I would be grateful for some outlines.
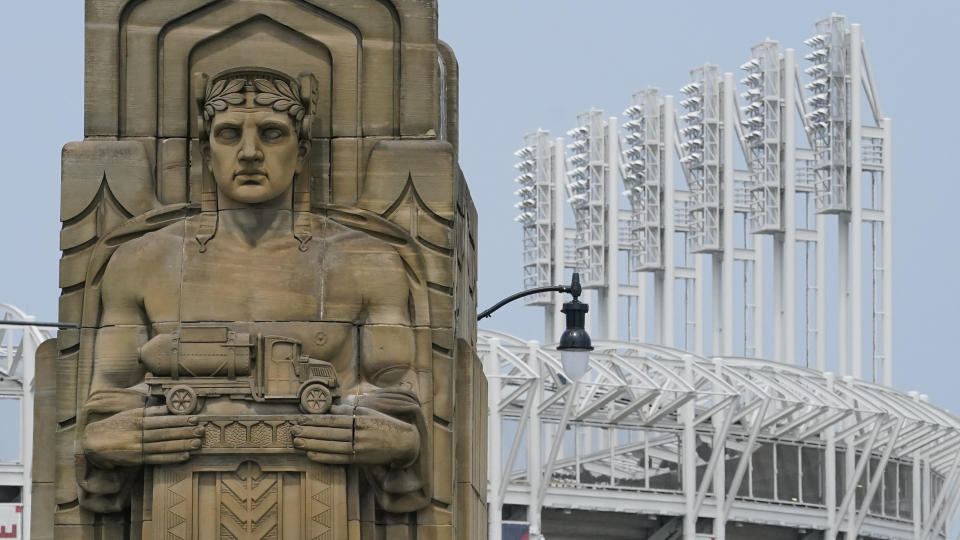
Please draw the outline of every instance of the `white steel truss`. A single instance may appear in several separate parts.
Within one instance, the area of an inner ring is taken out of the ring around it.
[[[514,181],[520,185],[515,193],[520,199],[516,206],[520,212],[516,219],[523,227],[523,284],[525,289],[548,286],[554,284],[553,273],[553,190],[558,188],[553,175],[553,150],[549,132],[541,130],[526,135],[524,146],[514,153],[518,160],[516,167],[520,173]],[[550,298],[544,293],[527,297],[526,301],[528,305],[544,305]]]
[[[693,131],[683,130],[684,138],[680,161],[684,165],[691,194],[689,210],[692,233],[688,239],[690,252],[707,253],[721,250],[721,163],[722,158],[721,149],[722,101],[718,66],[707,64],[691,71],[692,82],[683,88],[682,92],[688,96],[679,103],[684,112],[681,118],[686,127],[697,129]]]
[[[514,180],[520,186],[515,193],[522,200],[516,205],[520,212],[516,219],[523,227],[524,289],[565,283],[565,270],[576,266],[574,255],[566,253],[573,243],[567,239],[567,230],[564,226],[564,203],[572,193],[565,181],[565,148],[563,138],[550,139],[548,131],[539,130],[524,137],[524,146],[514,153],[518,160],[516,167],[520,174]],[[527,297],[527,304],[545,306],[545,335],[552,340],[559,336],[562,329],[562,316],[560,311],[563,301],[559,293],[543,293]]]
[[[629,269],[634,272],[662,270],[664,265],[662,245],[663,231],[662,201],[663,177],[663,148],[662,144],[663,134],[661,104],[658,89],[650,88],[633,95],[633,104],[623,112],[629,119],[624,125],[626,149],[623,153],[623,180],[626,190],[624,194],[631,204],[631,218],[629,224]]]
[[[811,95],[806,102],[805,128],[811,139],[816,182],[816,210],[823,214],[838,214],[838,259],[840,263],[839,300],[837,304],[840,371],[858,377],[863,377],[865,364],[869,366],[874,381],[890,384],[892,380],[892,212],[891,120],[882,116],[867,52],[859,24],[848,25],[844,16],[833,15],[816,23],[816,34],[805,42],[813,50],[805,57],[813,64],[805,70],[811,79],[806,86]],[[861,313],[865,276],[870,275],[872,315],[870,333],[872,350],[863,354],[864,318]],[[870,261],[863,261],[864,225],[869,233]],[[869,107],[866,119],[863,113],[863,106]]]
[[[748,88],[741,96],[747,104],[742,108],[743,116],[741,123],[746,134],[743,139],[747,142],[750,171],[750,226],[754,233],[781,232],[783,228],[781,216],[782,182],[780,166],[781,132],[783,101],[780,52],[778,41],[767,40],[752,48],[752,59],[742,66],[748,75],[740,82]]]
[[[812,50],[805,58],[813,64],[805,71],[813,80],[805,86],[812,93],[806,101],[810,110],[807,114],[809,133],[813,136],[816,159],[817,193],[818,210],[825,212],[844,212],[849,210],[847,169],[849,165],[847,132],[849,128],[851,108],[849,98],[851,48],[844,16],[832,16],[816,23],[816,34],[805,42]],[[853,80],[854,86],[860,81]]]
[[[577,127],[566,133],[573,141],[567,145],[569,166],[567,172],[569,197],[566,201],[572,206],[575,222],[572,246],[574,255],[572,267],[581,273],[584,289],[595,289],[598,308],[595,312],[599,327],[607,337],[615,337],[618,327],[620,287],[618,258],[622,243],[625,247],[629,242],[621,242],[621,218],[618,206],[619,148],[618,122],[616,117],[604,118],[602,110],[592,109],[577,116]],[[555,297],[553,312],[558,312],[559,297]]]
[[[824,531],[824,538],[867,536],[924,539],[944,538],[944,524],[960,503],[960,421],[918,396],[848,377],[762,360],[728,357],[710,359],[668,347],[609,341],[595,342],[587,375],[574,384],[563,375],[557,351],[500,333],[481,331],[478,349],[489,381],[490,500],[491,524],[496,524],[502,503],[526,506],[532,539],[540,530],[540,509],[545,506],[682,515],[686,532],[699,517],[713,519],[713,538],[723,538],[727,521],[758,522],[777,521],[787,526]],[[499,527],[491,526],[491,538],[498,538]]]
[[[575,251],[576,257],[575,266],[581,274],[585,288],[606,286],[607,275],[605,271],[606,225],[605,216],[608,167],[607,161],[605,127],[602,110],[592,110],[578,115],[576,127],[566,134],[573,140],[568,146],[569,155],[568,184],[571,195],[568,200],[574,212],[576,230]]]
[[[707,401],[705,411],[744,408],[724,433],[721,412],[699,421],[699,405],[690,411],[666,390],[641,394],[628,383],[615,392],[596,385],[573,390],[529,381],[555,376],[544,357],[529,366],[527,387],[512,386],[509,395],[521,400],[527,391],[541,393],[537,407],[525,404],[531,420],[502,406],[490,418],[519,428],[539,417],[541,429],[527,432],[530,446],[525,459],[538,471],[549,463],[553,473],[530,478],[499,462],[512,476],[502,481],[490,503],[530,504],[531,532],[541,506],[576,506],[586,491],[608,509],[688,516],[677,527],[692,536],[693,516],[778,522],[789,514],[800,528],[825,530],[830,538],[852,529],[887,538],[934,538],[942,535],[950,513],[960,508],[960,464],[953,418],[939,411],[925,421],[909,410],[935,411],[921,399],[864,382],[892,385],[892,221],[891,119],[882,116],[861,30],[836,14],[817,23],[806,70],[797,66],[795,51],[769,39],[751,48],[739,94],[731,75],[710,64],[694,69],[677,108],[672,97],[652,88],[634,94],[621,132],[597,110],[580,115],[568,149],[569,201],[577,218],[577,229],[555,228],[553,282],[563,283],[563,269],[598,270],[592,334],[598,339],[648,352],[634,356],[678,355],[671,347],[721,357],[730,404]],[[753,487],[755,465],[782,459],[807,456],[837,474],[819,483],[819,499],[800,492],[797,501],[777,498],[778,479],[768,478],[770,486]],[[802,377],[845,397],[844,406],[827,405],[829,396],[809,389],[786,397],[761,385],[767,400],[751,385],[730,382],[768,376],[772,370],[789,382]],[[709,466],[705,446],[726,439],[723,458],[746,455],[747,464],[736,480],[747,491],[729,490],[739,472],[713,464],[714,480],[678,474],[677,460],[695,463],[698,472]],[[558,338],[561,298],[556,294],[547,308],[546,344]],[[504,336],[494,336],[522,365],[521,345]],[[519,446],[506,444],[501,459],[523,464]],[[591,193],[575,181],[602,177],[604,190]],[[617,254],[623,251],[628,263],[625,283],[617,270]],[[750,418],[771,414],[750,440]],[[613,362],[603,375],[625,378],[626,368]],[[744,171],[733,166],[737,145],[748,167]],[[573,435],[556,436],[565,414]],[[715,383],[695,378],[693,395]],[[590,154],[589,133],[597,145],[603,135],[603,150]],[[607,470],[602,489],[590,483]],[[621,209],[617,195],[622,191],[630,207]],[[643,454],[642,472],[629,460]],[[669,489],[663,484],[669,472],[677,477]],[[827,312],[835,313],[836,325],[827,326]],[[617,332],[625,314],[627,335]],[[713,494],[710,484],[728,488]],[[790,510],[798,504],[816,511]],[[576,392],[573,406],[564,400]]]
[[[887,384],[892,382],[892,346],[891,121],[882,116],[859,25],[847,26],[843,17],[833,16],[817,24],[818,34],[807,43],[816,49],[808,56],[816,62],[804,76],[796,65],[795,52],[770,39],[752,47],[739,96],[731,75],[710,64],[694,69],[676,111],[673,99],[652,88],[634,94],[621,134],[610,127],[617,121],[596,110],[580,114],[567,149],[567,201],[573,208],[577,227],[566,232],[560,223],[563,202],[553,202],[551,227],[524,228],[526,254],[552,230],[555,239],[553,264],[525,265],[525,275],[547,276],[552,267],[553,283],[565,282],[564,269],[578,269],[585,277],[586,286],[597,290],[595,308],[590,311],[598,337],[648,341],[702,353],[751,356],[808,366]],[[560,298],[556,295],[533,300],[548,307],[547,341],[555,341]],[[749,168],[739,171],[733,166],[738,145]],[[618,253],[627,254],[626,280],[618,271]],[[840,153],[829,148],[844,146],[842,174],[837,173]],[[836,312],[839,324],[828,328],[826,313]],[[617,335],[622,317],[627,317],[627,335]],[[827,274],[828,260],[836,260],[838,271]],[[830,86],[833,79],[846,81],[844,88]],[[621,209],[620,192],[630,206]]]
[[[0,303],[0,399],[12,400],[19,404],[18,438],[19,442],[19,456],[9,462],[0,457],[0,485],[9,486],[22,486],[21,497],[23,538],[30,538],[31,487],[33,436],[33,389],[35,358],[36,351],[42,342],[53,337],[47,330],[35,326],[5,325],[5,321],[27,322],[36,320],[17,308],[7,304]]]

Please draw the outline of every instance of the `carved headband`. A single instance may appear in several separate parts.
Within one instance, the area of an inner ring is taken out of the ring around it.
[[[313,114],[316,108],[318,94],[316,78],[311,74],[301,74],[299,82],[278,72],[261,68],[244,68],[221,73],[209,81],[205,74],[199,74],[198,87],[204,88],[203,96],[198,100],[198,105],[201,109],[202,131],[206,132],[215,114],[230,107],[245,104],[248,93],[254,93],[254,104],[270,107],[277,112],[286,112],[300,129],[300,137],[310,138]]]

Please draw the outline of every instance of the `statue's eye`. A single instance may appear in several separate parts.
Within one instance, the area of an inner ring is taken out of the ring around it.
[[[223,140],[228,141],[233,141],[239,139],[239,130],[235,128],[229,127],[225,127],[217,130],[217,137]]]
[[[262,131],[261,136],[263,140],[268,141],[275,141],[283,137],[284,133],[281,129],[277,128],[267,128]]]

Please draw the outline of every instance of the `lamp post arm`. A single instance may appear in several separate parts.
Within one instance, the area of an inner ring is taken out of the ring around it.
[[[570,285],[558,285],[533,288],[516,293],[502,300],[486,310],[480,313],[477,318],[478,321],[490,316],[501,307],[520,298],[538,293],[551,292],[569,293],[573,296],[575,301],[581,295],[582,289],[579,278],[579,273],[573,273]]]
[[[75,323],[53,322],[23,321],[16,320],[0,320],[0,327],[5,326],[27,326],[48,327],[52,327],[68,329],[75,329],[80,327]]]
[[[520,298],[539,293],[550,292],[557,292],[566,293],[571,292],[571,287],[563,285],[554,286],[538,287],[522,291],[505,298],[486,310],[480,313],[477,318],[478,321],[490,316],[501,307]]]

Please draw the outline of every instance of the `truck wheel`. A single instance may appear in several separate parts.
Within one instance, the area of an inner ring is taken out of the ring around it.
[[[176,385],[169,390],[166,394],[166,405],[171,414],[182,415],[191,414],[196,410],[198,402],[197,394],[193,388],[185,385]]]
[[[329,411],[332,403],[332,397],[330,391],[324,385],[317,383],[306,385],[300,393],[300,407],[303,412],[310,414],[323,414]]]

